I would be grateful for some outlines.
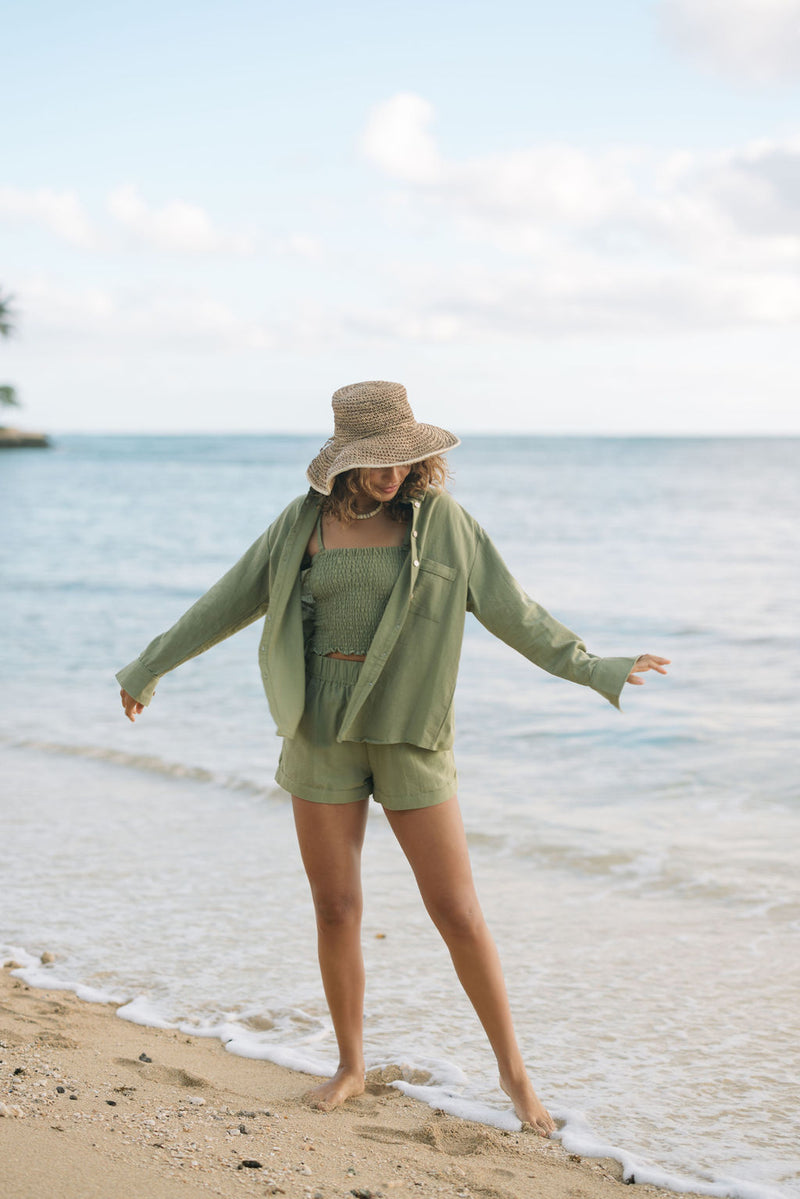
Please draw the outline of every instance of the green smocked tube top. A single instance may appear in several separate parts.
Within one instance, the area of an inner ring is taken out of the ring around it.
[[[304,583],[307,596],[313,603],[314,623],[311,648],[315,654],[324,655],[336,652],[349,655],[366,655],[408,553],[408,545],[368,548],[320,549],[313,558]]]

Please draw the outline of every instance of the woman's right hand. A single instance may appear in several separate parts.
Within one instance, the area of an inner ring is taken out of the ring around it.
[[[131,722],[135,722],[136,715],[141,714],[144,710],[144,705],[135,699],[122,688],[120,694],[123,708],[126,716]]]

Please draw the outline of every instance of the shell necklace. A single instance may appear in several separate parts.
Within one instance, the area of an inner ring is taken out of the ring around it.
[[[377,515],[383,506],[383,502],[379,502],[376,508],[371,511],[363,513],[355,513],[355,519],[360,520],[365,520],[370,519]]]

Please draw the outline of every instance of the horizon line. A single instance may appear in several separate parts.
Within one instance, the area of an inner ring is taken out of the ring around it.
[[[498,430],[476,429],[464,430],[464,437],[497,438],[510,436],[521,437],[555,438],[694,439],[725,438],[736,439],[742,438],[795,439],[800,438],[800,429],[772,430],[747,429],[743,430],[625,430],[615,431],[591,429],[587,430],[532,430],[512,427]],[[46,431],[45,436],[164,437],[299,437],[326,440],[330,433],[321,430],[315,431],[276,429],[107,429],[99,428],[83,429],[58,428]]]

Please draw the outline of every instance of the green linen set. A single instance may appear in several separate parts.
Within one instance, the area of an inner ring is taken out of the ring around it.
[[[430,750],[450,749],[454,733],[453,701],[466,611],[470,611],[492,633],[548,673],[591,687],[615,706],[636,657],[598,657],[587,652],[579,638],[526,595],[479,524],[449,494],[430,491],[411,504],[410,548],[365,659],[354,678],[337,734],[338,742],[406,743]],[[293,501],[222,578],[167,630],[116,676],[124,690],[147,706],[162,676],[263,616],[265,620],[259,651],[262,680],[279,736],[294,738],[303,714],[306,695],[306,651],[312,631],[301,598],[301,567],[323,497],[313,490]]]

